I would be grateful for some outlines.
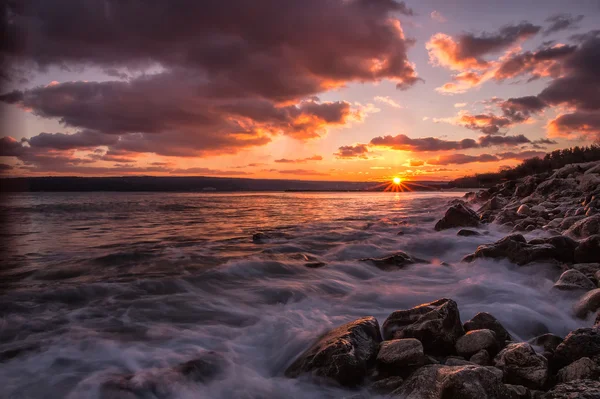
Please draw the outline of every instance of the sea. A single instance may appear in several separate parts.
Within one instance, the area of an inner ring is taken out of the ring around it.
[[[161,386],[143,398],[346,398],[362,393],[304,379],[286,379],[284,369],[326,330],[363,316],[375,316],[381,325],[390,313],[442,298],[453,298],[458,304],[463,323],[479,312],[490,312],[507,328],[515,340],[524,341],[548,332],[563,336],[575,328],[592,325],[592,321],[574,319],[571,308],[575,300],[551,289],[561,270],[549,263],[520,267],[504,260],[481,259],[469,264],[460,261],[482,244],[494,242],[509,233],[496,225],[485,226],[480,237],[460,237],[456,228],[438,232],[433,228],[452,200],[464,194],[455,192],[287,193],[18,193],[2,195],[0,205],[0,398],[102,398],[102,384],[116,375],[135,374],[140,379],[156,379]],[[227,362],[223,371],[207,384],[164,380],[160,371],[192,359],[207,351],[222,353]],[[428,261],[395,270],[381,270],[361,258],[389,256],[400,251]]]

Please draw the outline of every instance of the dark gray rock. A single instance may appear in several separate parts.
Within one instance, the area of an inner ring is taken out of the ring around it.
[[[600,329],[594,328],[580,328],[568,334],[560,345],[556,348],[551,366],[555,370],[562,368],[584,357],[588,357],[592,358],[596,356],[600,355]]]
[[[593,282],[582,273],[574,269],[571,269],[564,272],[560,277],[558,281],[554,284],[553,288],[558,290],[565,291],[574,291],[581,290],[586,291],[594,289],[596,286]]]
[[[481,312],[476,314],[472,319],[464,323],[464,327],[465,331],[470,331],[482,329],[488,329],[494,332],[496,336],[499,348],[500,349],[504,347],[506,341],[510,341],[513,339],[508,332],[494,316],[486,312]]]
[[[458,237],[459,236],[463,236],[465,237],[474,236],[481,236],[482,234],[477,231],[473,230],[466,229],[462,229],[457,232]]]
[[[457,356],[452,356],[447,358],[446,358],[444,362],[444,365],[449,366],[458,366],[475,365],[475,363],[473,363],[461,357]]]
[[[409,265],[417,263],[429,263],[428,261],[421,259],[413,257],[405,253],[400,251],[392,255],[380,258],[366,258],[360,259],[360,261],[367,262],[371,263],[377,267],[382,270],[397,270]]]
[[[532,395],[531,391],[527,388],[523,386],[519,385],[505,384],[506,388],[510,391],[511,397],[511,399],[532,399]]]
[[[578,380],[559,384],[546,393],[540,398],[544,399],[600,399],[600,381],[588,380]]]
[[[600,287],[584,294],[574,306],[574,311],[577,317],[582,318],[586,318],[589,313],[596,312],[600,307]]]
[[[575,262],[580,263],[587,263],[600,262],[600,235],[596,234],[581,241],[578,246],[575,250],[574,258]]]
[[[573,264],[571,267],[576,270],[582,273],[587,277],[590,279],[598,281],[597,280],[595,276],[598,271],[600,271],[600,263],[576,263],[578,264]]]
[[[568,382],[576,380],[589,379],[593,379],[597,380],[600,374],[598,367],[594,361],[587,357],[584,357],[559,370],[557,377],[558,381],[563,382]]]
[[[378,364],[383,365],[386,369],[419,366],[425,364],[425,358],[423,346],[419,340],[412,338],[405,339],[397,339],[385,341],[381,343],[377,358]]]
[[[429,365],[419,369],[410,376],[391,396],[406,399],[511,399],[509,391],[502,382],[501,376],[490,367],[484,367],[472,365],[454,367],[438,365]]]
[[[545,386],[548,379],[549,372],[547,358],[537,354],[531,346],[527,343],[516,343],[510,344],[499,353],[494,360],[495,366],[503,371],[505,380],[508,384],[522,385],[532,389],[539,389]]]
[[[528,343],[535,347],[539,347],[541,349],[542,355],[550,361],[552,358],[557,347],[562,343],[563,339],[562,337],[550,333],[546,333],[539,336],[535,337],[528,341]]]
[[[457,204],[450,207],[446,212],[443,218],[438,221],[435,226],[435,230],[438,231],[455,227],[477,227],[479,224],[479,217],[473,210],[462,204]]]
[[[598,234],[600,234],[600,215],[592,215],[594,216],[587,217],[574,223],[564,234],[576,238],[583,238]]]
[[[470,362],[483,366],[487,366],[491,364],[492,359],[490,355],[487,350],[480,350],[480,351],[473,355],[469,360]]]
[[[411,309],[395,311],[386,319],[383,325],[383,333],[386,340],[392,339],[417,338],[423,345],[425,353],[442,356],[454,353],[456,341],[464,334],[457,303],[450,299],[443,298],[427,304],[423,304]]]
[[[488,353],[496,354],[498,351],[498,347],[497,338],[494,332],[488,329],[480,329],[478,330],[473,330],[468,332],[457,340],[456,345],[456,351],[459,355],[467,358],[482,350],[487,350]]]
[[[404,379],[398,376],[394,376],[386,378],[373,382],[369,387],[370,391],[380,395],[385,395],[390,393],[400,387]]]
[[[304,373],[310,373],[319,377],[327,377],[345,386],[354,386],[359,385],[375,364],[381,338],[379,323],[374,317],[365,317],[343,325],[328,332],[321,337],[307,350],[296,359],[288,368],[285,373],[288,377],[296,377]]]

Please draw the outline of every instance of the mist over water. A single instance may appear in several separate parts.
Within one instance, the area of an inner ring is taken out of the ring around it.
[[[325,330],[362,316],[375,316],[381,324],[393,310],[403,309],[444,297],[457,300],[463,322],[482,310],[493,313],[518,341],[548,332],[562,335],[593,322],[574,319],[570,310],[574,300],[550,291],[561,269],[546,263],[521,268],[506,261],[479,260],[468,265],[459,260],[481,244],[493,242],[507,234],[494,225],[485,226],[489,234],[475,237],[457,237],[457,228],[435,233],[433,226],[446,210],[448,201],[463,193],[281,193],[265,194],[57,193],[49,194],[17,194],[3,197],[0,286],[0,393],[8,398],[97,398],[99,385],[112,375],[137,372],[136,378],[158,381],[165,398],[342,398],[357,393],[282,376],[285,368]],[[192,359],[206,349],[223,353],[229,362],[223,374],[207,385],[198,385],[172,379],[163,369]],[[385,272],[358,259],[389,255],[400,250],[431,262]],[[273,238],[253,243],[252,233],[263,231]],[[315,261],[326,265],[317,269],[305,266]]]

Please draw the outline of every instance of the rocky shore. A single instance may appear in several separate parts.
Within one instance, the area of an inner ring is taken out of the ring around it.
[[[482,312],[463,324],[457,303],[451,299],[444,298],[409,309],[394,311],[381,326],[374,317],[364,317],[329,331],[293,362],[285,372],[288,377],[311,376],[325,382],[332,382],[349,387],[366,387],[369,393],[409,399],[478,399],[541,398],[545,399],[600,398],[600,315],[596,316],[600,305],[600,162],[569,165],[553,172],[505,182],[489,189],[466,194],[464,200],[454,200],[442,219],[435,224],[435,230],[457,229],[458,236],[476,236],[485,234],[486,226],[493,223],[506,231],[507,236],[499,241],[479,246],[473,254],[466,254],[462,262],[472,262],[480,258],[507,259],[520,266],[535,263],[542,263],[565,270],[552,288],[562,294],[579,297],[572,311],[590,328],[580,328],[563,337],[545,333],[526,342],[515,342],[508,332],[492,314]],[[422,261],[402,252],[387,257],[375,259],[363,259],[386,271]]]

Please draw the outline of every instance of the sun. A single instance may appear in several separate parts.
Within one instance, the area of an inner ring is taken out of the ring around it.
[[[402,181],[403,180],[399,177],[394,177],[392,180],[395,185],[400,185],[400,184]]]

